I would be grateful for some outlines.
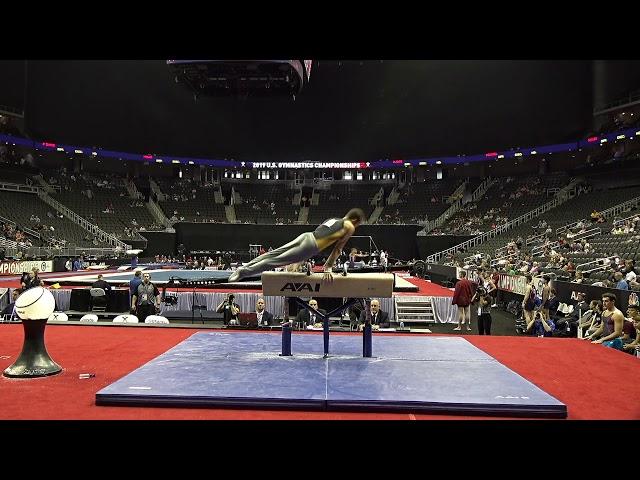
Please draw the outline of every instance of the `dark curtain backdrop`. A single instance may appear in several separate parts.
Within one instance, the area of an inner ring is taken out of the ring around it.
[[[292,240],[297,236],[314,228],[306,225],[267,225],[245,224],[213,224],[179,223],[173,226],[176,230],[176,242],[184,244],[187,250],[203,250],[247,252],[250,244],[262,244],[266,249],[270,247],[276,248]],[[416,233],[422,227],[415,225],[364,225],[358,228],[355,235],[362,236],[371,236],[377,247],[388,251],[390,257],[408,260],[418,257],[418,251],[416,241]],[[368,240],[358,239],[354,246],[359,249],[368,250],[369,246]],[[327,249],[325,256],[331,252]]]

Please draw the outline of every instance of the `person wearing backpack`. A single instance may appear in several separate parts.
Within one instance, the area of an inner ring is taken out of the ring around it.
[[[524,298],[522,302],[522,306],[525,323],[528,326],[534,319],[534,315],[536,307],[535,301],[537,294],[535,287],[533,284],[533,277],[530,275],[526,275],[525,278],[527,283]]]
[[[492,321],[491,312],[491,302],[492,298],[486,288],[480,285],[476,291],[471,303],[477,305],[478,311],[478,335],[491,335],[491,325]]]
[[[549,305],[550,293],[550,277],[546,275],[543,276],[542,301],[541,312],[543,316],[546,320],[550,320],[550,309]]]

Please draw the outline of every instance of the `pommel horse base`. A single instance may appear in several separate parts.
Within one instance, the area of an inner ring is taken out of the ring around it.
[[[262,277],[263,295],[268,296],[279,296],[292,297],[298,305],[314,313],[323,320],[324,358],[328,358],[329,350],[329,318],[336,313],[341,313],[346,309],[357,303],[360,298],[366,299],[366,319],[363,331],[363,357],[372,357],[372,331],[370,315],[370,297],[388,298],[392,297],[395,278],[393,274],[385,273],[370,273],[341,275],[334,273],[332,282],[323,282],[323,274],[319,273],[309,275],[302,273],[274,272],[263,272]],[[308,305],[309,304],[301,299],[310,297],[319,298],[350,298],[343,305],[326,314],[322,314]],[[291,322],[283,323],[282,334],[282,356],[291,356]]]

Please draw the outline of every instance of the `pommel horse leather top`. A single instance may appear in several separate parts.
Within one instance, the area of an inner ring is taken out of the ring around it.
[[[332,282],[322,282],[323,274],[319,273],[308,275],[304,273],[272,272],[263,272],[262,277],[262,287],[264,296],[304,297],[365,298],[373,297],[382,298],[392,297],[394,282],[394,274],[385,273],[351,273],[346,276],[334,273]]]

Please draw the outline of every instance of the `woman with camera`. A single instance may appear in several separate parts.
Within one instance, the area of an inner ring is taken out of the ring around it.
[[[234,302],[235,297],[233,294],[229,294],[225,299],[223,299],[216,309],[217,313],[223,313],[224,315],[223,321],[224,325],[239,325],[238,317],[238,313],[240,312],[240,306]]]
[[[487,290],[484,286],[480,285],[476,291],[472,300],[472,303],[478,307],[478,331],[479,335],[491,335],[491,326],[492,320],[491,313],[491,304],[492,298]]]

